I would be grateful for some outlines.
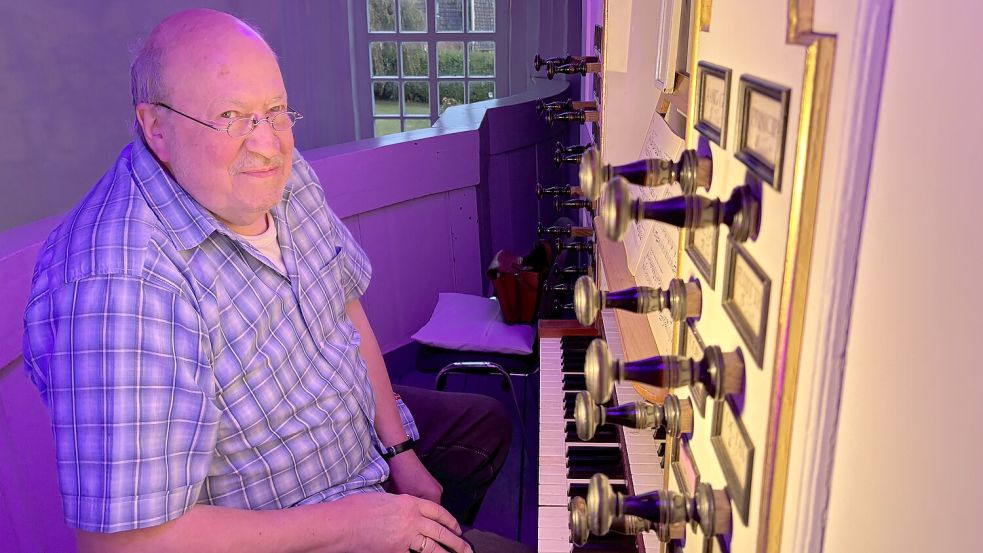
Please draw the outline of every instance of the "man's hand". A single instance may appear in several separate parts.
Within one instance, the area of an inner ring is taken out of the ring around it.
[[[348,529],[347,550],[362,552],[405,552],[409,550],[424,553],[434,553],[448,551],[456,553],[472,553],[470,546],[460,537],[462,529],[452,515],[439,505],[429,501],[406,495],[395,495],[384,493],[360,493],[340,499],[335,503],[344,504],[346,516],[351,516],[350,524],[345,524]]]
[[[419,459],[414,451],[408,450],[389,459],[390,473],[390,483],[387,488],[393,493],[410,495],[439,504],[442,492],[442,487],[427,470]]]

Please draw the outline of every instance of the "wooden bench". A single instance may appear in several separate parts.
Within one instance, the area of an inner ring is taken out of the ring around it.
[[[73,530],[65,524],[55,469],[54,446],[49,417],[38,392],[24,370],[22,353],[23,319],[37,252],[49,233],[62,218],[57,216],[0,233],[0,352],[0,550],[7,552],[72,552],[76,550]]]

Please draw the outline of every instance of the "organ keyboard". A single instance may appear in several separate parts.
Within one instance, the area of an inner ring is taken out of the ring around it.
[[[538,549],[541,553],[659,551],[660,544],[655,533],[645,533],[639,537],[610,534],[603,536],[591,536],[584,546],[574,545],[571,540],[568,505],[572,496],[585,496],[590,477],[596,472],[602,472],[610,478],[613,486],[630,494],[645,492],[663,488],[663,469],[659,452],[660,441],[654,440],[652,430],[623,428],[611,425],[602,426],[590,442],[582,442],[576,435],[573,413],[576,392],[585,389],[583,370],[584,354],[594,336],[565,336],[561,337],[542,337],[540,341],[540,406],[539,423]],[[617,323],[611,310],[603,310],[602,315],[607,343],[613,356],[622,360],[624,355]],[[643,400],[630,383],[616,383],[612,401],[620,403]]]

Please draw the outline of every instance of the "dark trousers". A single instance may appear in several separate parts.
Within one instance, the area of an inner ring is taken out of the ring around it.
[[[424,465],[443,487],[441,503],[466,530],[464,537],[473,547],[476,553],[532,553],[526,546],[490,533],[466,528],[472,525],[488,488],[499,472],[507,456],[511,442],[512,422],[506,410],[499,401],[484,395],[464,393],[444,392],[397,385],[393,387],[413,414],[421,437],[414,449]]]
[[[462,525],[472,525],[488,488],[494,480],[507,457],[511,441],[512,424],[508,414],[500,402],[485,395],[445,392],[395,385],[395,390],[401,397],[413,415],[420,433],[420,438],[414,449],[424,465],[443,487],[442,504]]]

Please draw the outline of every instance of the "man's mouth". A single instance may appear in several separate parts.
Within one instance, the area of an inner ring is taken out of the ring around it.
[[[280,166],[273,166],[275,167],[258,168],[245,170],[241,172],[253,178],[266,178],[277,175],[280,170]]]

